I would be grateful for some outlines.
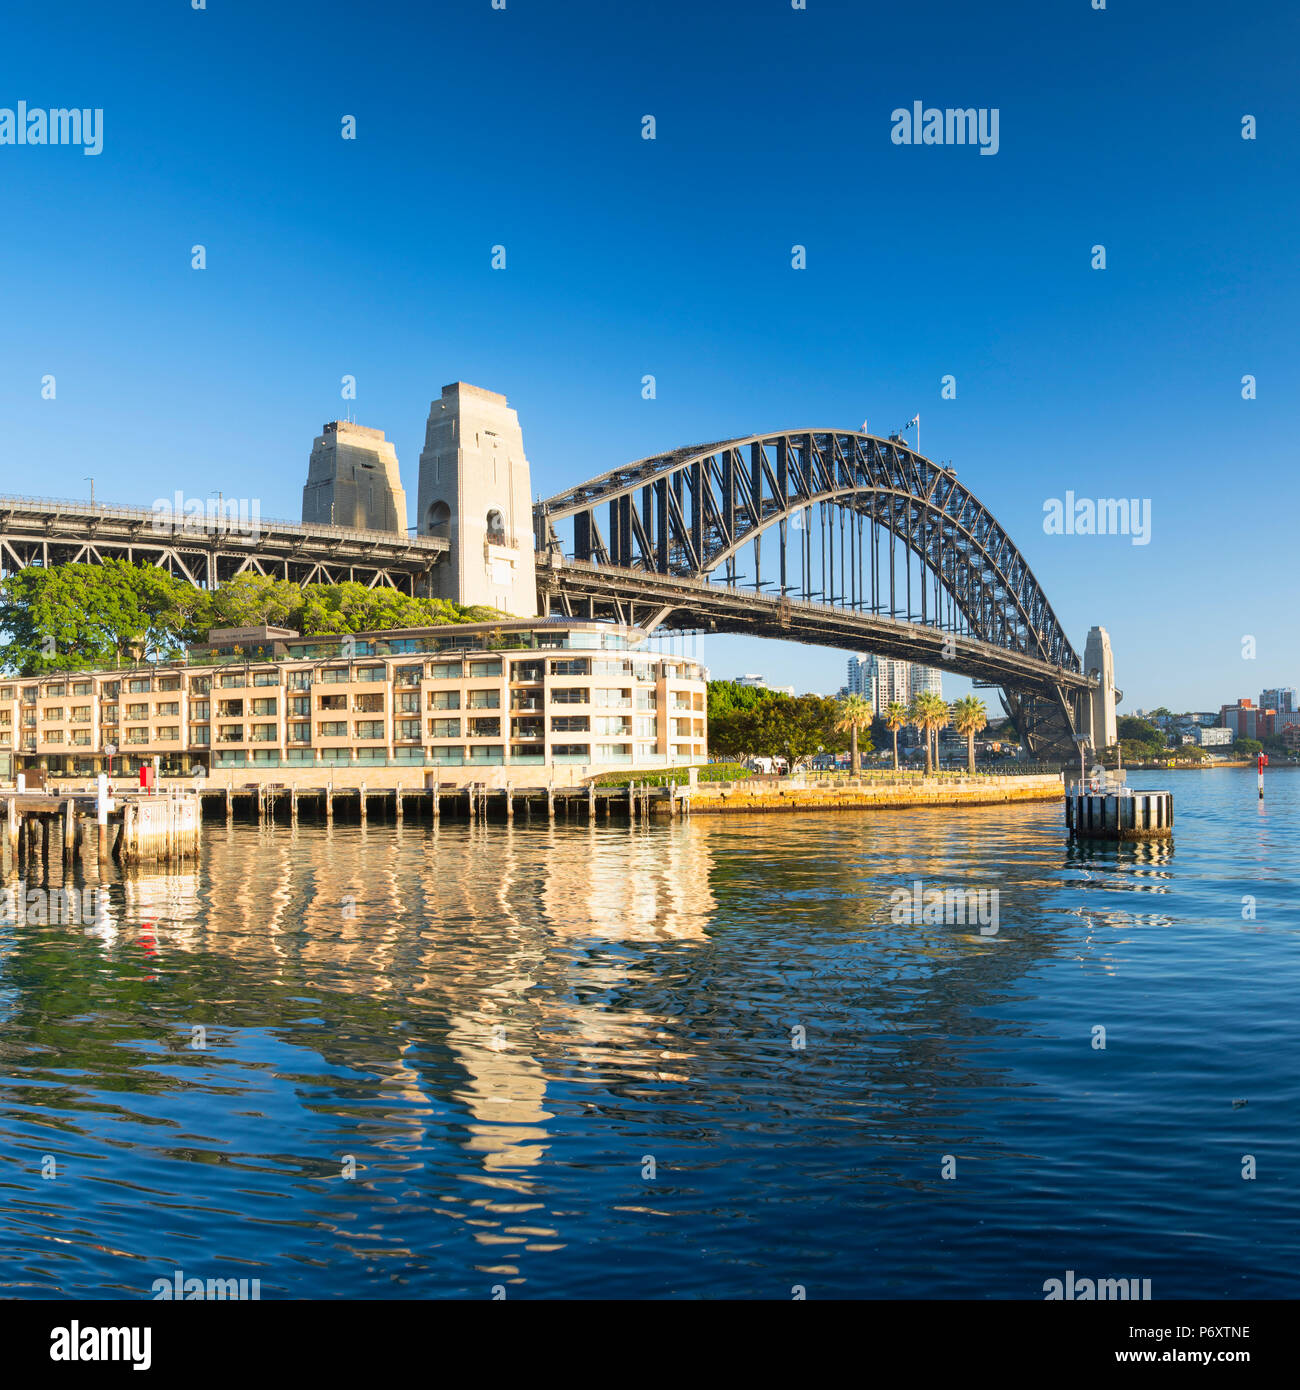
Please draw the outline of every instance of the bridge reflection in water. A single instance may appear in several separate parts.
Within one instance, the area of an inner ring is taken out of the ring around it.
[[[706,820],[661,826],[212,827],[199,873],[138,876],[114,884],[108,919],[83,932],[62,926],[10,930],[8,1036],[18,1079],[58,1123],[77,1162],[118,1160],[125,1143],[141,1164],[140,1226],[116,1232],[112,1245],[166,1265],[187,1225],[173,1206],[244,1212],[254,1190],[256,1223],[220,1222],[209,1248],[259,1265],[266,1290],[370,1290],[390,1279],[432,1291],[435,1276],[599,1288],[598,1264],[562,1275],[537,1263],[663,1219],[672,1192],[690,1189],[694,1209],[726,1163],[756,1145],[802,1185],[821,1147],[880,1173],[883,1193],[920,1148],[950,1143],[956,1099],[1006,1084],[984,1048],[1001,1027],[987,1012],[1020,988],[1027,972],[1065,948],[1105,971],[1107,950],[1079,921],[1123,925],[1106,907],[1118,862],[1062,846],[1056,807],[999,808],[998,863],[989,862],[986,819],[971,813]],[[890,921],[890,891],[915,880],[999,889],[1000,933]],[[37,1222],[96,1229],[84,1186],[36,1185]],[[1166,873],[1158,855],[1128,856],[1121,886],[1147,895],[1158,924]],[[313,1284],[313,1261],[356,1260]],[[662,1166],[654,1185],[640,1175],[647,1154]],[[189,1047],[195,1024],[208,1028],[206,1052]],[[114,1124],[103,1127],[103,1097],[111,1092]],[[355,1179],[340,1176],[346,1154],[357,1160]]]

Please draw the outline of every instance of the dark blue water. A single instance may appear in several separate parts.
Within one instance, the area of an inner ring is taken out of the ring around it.
[[[210,825],[199,873],[113,882],[110,919],[95,926],[0,927],[0,1294],[148,1297],[160,1277],[258,1277],[263,1297],[615,1296],[826,1296],[1039,1298],[1051,1277],[1148,1278],[1159,1297],[1294,1296],[1300,1291],[1300,1007],[1300,773],[1276,771],[1261,809],[1249,771],[1136,775],[1135,781],[1176,791],[1174,847],[1068,847],[1060,807],[708,819],[677,825],[258,827]],[[923,885],[998,890],[998,929],[891,920],[891,889]]]

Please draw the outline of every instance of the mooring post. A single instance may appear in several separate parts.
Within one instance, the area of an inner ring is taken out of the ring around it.
[[[328,781],[325,791],[325,818],[327,823],[332,823],[334,814],[333,790],[332,781]]]
[[[630,822],[634,821],[636,813],[635,794],[635,787],[633,782],[629,780],[627,791],[628,813]]]
[[[361,824],[365,824],[367,820],[366,790],[366,784],[362,783],[359,789],[359,818]]]
[[[400,825],[403,821],[403,788],[399,782],[395,790],[395,822]]]
[[[548,783],[546,790],[546,798],[548,821],[553,822],[555,818],[554,791],[553,785]]]
[[[597,803],[595,783],[594,782],[588,785],[587,794],[587,805],[589,821],[594,822],[596,818],[596,807]]]
[[[291,826],[296,827],[298,823],[298,791],[296,783],[290,786],[290,818]]]
[[[503,790],[505,818],[508,823],[513,823],[513,804],[511,788],[508,784]]]
[[[18,816],[16,798],[11,796],[7,799],[6,822],[6,838],[12,859],[13,870],[17,872],[19,853],[19,834],[20,828]]]

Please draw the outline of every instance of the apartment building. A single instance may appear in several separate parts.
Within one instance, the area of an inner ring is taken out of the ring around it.
[[[588,622],[532,619],[305,638],[278,628],[215,629],[177,664],[0,680],[0,756],[13,772],[40,766],[54,774],[80,776],[108,769],[128,775],[156,757],[164,772],[315,765],[323,768],[416,764],[434,767],[586,765],[598,770],[702,761],[706,756],[707,672],[693,660],[643,652],[638,629]]]

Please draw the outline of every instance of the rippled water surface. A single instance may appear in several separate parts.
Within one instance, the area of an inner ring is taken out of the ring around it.
[[[266,827],[211,822],[198,872],[112,881],[109,919],[94,926],[0,926],[0,1294],[148,1297],[158,1277],[259,1277],[263,1298],[507,1296],[788,1297],[798,1284],[812,1297],[1041,1297],[1044,1280],[1064,1275],[1151,1278],[1153,1297],[1300,1294],[1300,1004],[1300,772],[1276,771],[1262,809],[1247,770],[1136,776],[1176,791],[1174,847],[1068,847],[1059,806],[716,819],[641,827],[620,822]],[[998,890],[998,929],[891,921],[891,891],[923,885]]]

